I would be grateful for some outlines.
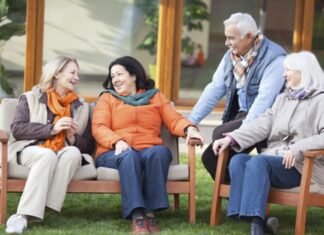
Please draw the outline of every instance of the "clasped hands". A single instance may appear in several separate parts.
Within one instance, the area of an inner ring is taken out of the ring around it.
[[[52,135],[55,135],[64,130],[66,131],[66,137],[70,144],[73,144],[75,141],[75,135],[77,131],[78,127],[78,124],[73,118],[69,117],[62,117],[55,123],[51,132]]]

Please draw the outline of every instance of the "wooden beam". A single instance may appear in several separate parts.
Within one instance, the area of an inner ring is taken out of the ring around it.
[[[159,20],[157,49],[157,58],[156,65],[157,63],[156,74],[156,84],[159,89],[163,92],[163,77],[162,70],[163,72],[162,66],[164,65],[165,61],[164,52],[165,54],[165,43],[162,43],[165,41],[166,35],[164,24],[165,21],[167,17],[167,14],[168,0],[160,0],[159,11]]]
[[[305,0],[304,3],[304,9],[303,13],[304,13],[303,21],[303,25],[302,44],[302,48],[300,49],[307,50],[311,50],[312,48],[313,29],[314,15],[314,7],[315,1],[313,0]]]
[[[171,97],[172,101],[176,101],[178,99],[180,87],[181,63],[181,59],[182,37],[182,25],[184,0],[179,0],[177,1],[176,2],[176,7],[175,12],[176,16],[175,21],[175,26],[174,31],[175,29],[174,40],[174,51],[173,70],[173,74],[171,83],[169,88],[171,91]]]
[[[39,83],[40,76],[42,71],[42,63],[43,43],[44,21],[44,0],[27,0],[26,17],[26,53],[24,75],[24,91],[30,90],[35,85]]]
[[[177,24],[179,24],[179,17],[176,13],[178,7],[182,7],[183,3],[183,0],[160,0],[159,15],[159,29],[158,34],[157,57],[157,76],[156,81],[158,87],[161,91],[168,99],[173,100],[172,88],[176,80],[180,73],[180,66],[181,30],[178,32]],[[180,22],[182,26],[182,18]]]
[[[295,3],[295,20],[294,24],[293,43],[293,51],[307,50],[311,50],[312,48],[313,27],[314,15],[314,7],[315,1],[313,0],[296,0]]]
[[[302,34],[303,20],[303,16],[304,0],[296,0],[295,3],[295,18],[294,23],[293,42],[293,51],[298,51],[301,49],[302,41]]]

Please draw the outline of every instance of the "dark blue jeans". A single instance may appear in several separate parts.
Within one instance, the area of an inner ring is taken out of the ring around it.
[[[265,220],[265,212],[269,194],[271,187],[282,188],[292,188],[300,185],[301,179],[301,174],[293,167],[290,169],[286,169],[282,163],[283,158],[278,156],[273,156],[261,155],[253,156],[246,154],[236,154],[231,160],[229,166],[229,171],[231,179],[231,184],[228,207],[227,210],[227,216],[245,218],[257,216]]]
[[[147,211],[152,211],[165,209],[169,207],[166,185],[169,167],[172,157],[170,150],[166,146],[159,145],[139,151],[132,149],[125,150],[120,154],[116,156],[114,150],[101,154],[96,161],[96,167],[105,167],[117,169],[119,172],[121,188],[123,213],[123,218],[130,218],[132,211],[136,208],[142,208]]]

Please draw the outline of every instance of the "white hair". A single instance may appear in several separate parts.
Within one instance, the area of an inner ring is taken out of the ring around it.
[[[255,21],[251,15],[246,13],[233,13],[235,14],[231,14],[230,17],[223,22],[225,27],[233,24],[239,29],[241,37],[242,39],[246,34],[250,33],[254,36],[256,36],[258,32],[257,25]]]
[[[306,90],[304,91],[310,91],[314,89],[324,89],[324,73],[318,61],[313,53],[308,51],[302,51],[300,52],[292,53],[287,56],[284,60],[284,65],[287,69],[291,70],[300,71],[301,73],[301,82],[299,86],[297,87],[302,88]]]
[[[64,69],[64,68],[69,62],[73,62],[79,67],[77,60],[73,57],[65,56],[60,55],[53,58],[48,61],[43,67],[43,71],[41,77],[40,83],[39,83],[38,87],[45,91],[53,87],[53,83],[55,75]]]

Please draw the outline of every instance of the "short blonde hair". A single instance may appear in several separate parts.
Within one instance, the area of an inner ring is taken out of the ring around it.
[[[42,91],[45,91],[53,87],[53,81],[54,79],[56,74],[63,70],[66,65],[71,62],[73,62],[77,65],[78,69],[79,67],[78,63],[76,59],[72,57],[63,55],[61,55],[55,57],[51,59],[44,65],[42,74],[40,82],[38,86]]]

